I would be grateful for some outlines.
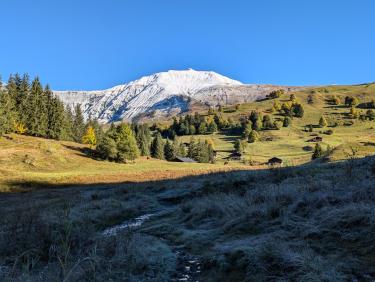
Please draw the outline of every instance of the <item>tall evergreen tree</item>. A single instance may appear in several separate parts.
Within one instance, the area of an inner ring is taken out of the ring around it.
[[[258,135],[257,131],[253,130],[249,135],[248,140],[249,143],[253,143],[259,140],[259,133]]]
[[[47,102],[43,93],[43,89],[38,77],[33,80],[30,90],[26,103],[26,107],[25,112],[27,119],[25,120],[28,131],[31,135],[38,136],[45,136],[47,132],[48,121],[47,112]]]
[[[135,128],[136,136],[138,147],[142,156],[150,156],[150,152],[151,136],[150,130],[147,124],[142,124],[140,125],[136,125]]]
[[[73,128],[74,116],[70,107],[71,106],[67,106],[64,111],[64,116],[63,123],[62,128],[63,126],[62,133],[62,139],[71,141],[74,140],[73,137]]]
[[[155,136],[151,146],[151,154],[153,158],[160,159],[164,159],[164,143],[161,135],[158,131],[157,134]]]
[[[122,123],[116,129],[117,133],[116,136],[118,155],[118,161],[122,162],[126,162],[128,160],[134,161],[139,155],[139,153],[137,145],[136,140],[131,129],[129,125]]]
[[[164,155],[166,160],[168,161],[172,161],[175,157],[175,155],[172,144],[171,143],[169,140],[167,140],[164,146]]]
[[[90,126],[94,129],[95,137],[96,135],[97,143],[99,143],[101,141],[104,136],[104,132],[102,127],[99,123],[97,119],[94,119],[88,123],[87,127]]]
[[[12,97],[8,94],[8,92],[0,90],[0,136],[1,136],[6,133],[13,131],[16,120],[16,114],[14,111],[13,104],[14,106]]]
[[[65,112],[64,106],[62,102],[58,100],[58,98],[54,96],[48,85],[46,85],[44,92],[45,97],[47,105],[47,120],[48,122],[46,136],[50,138],[57,139],[62,139],[64,132],[64,121],[65,115],[64,110]]]
[[[322,127],[322,128],[327,126],[328,125],[327,121],[324,116],[321,116],[320,120],[319,121],[319,126]]]
[[[83,136],[85,131],[85,124],[84,119],[81,108],[80,104],[77,104],[74,110],[73,127],[72,126],[73,139],[77,142],[81,142]]]
[[[313,161],[315,159],[321,158],[323,155],[323,150],[320,144],[318,143],[316,143],[314,151],[312,157]]]
[[[300,104],[294,104],[291,109],[295,117],[297,117],[302,118],[304,115],[304,109],[302,105]]]

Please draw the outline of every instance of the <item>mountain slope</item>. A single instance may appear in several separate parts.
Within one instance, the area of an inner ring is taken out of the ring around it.
[[[113,121],[124,120],[133,120],[140,116],[146,116],[151,115],[155,117],[169,116],[188,111],[190,106],[194,102],[199,103],[206,106],[210,106],[230,104],[253,101],[263,97],[276,87],[275,86],[257,85],[244,85],[240,82],[223,76],[214,72],[200,71],[190,69],[183,71],[172,71],[157,73],[126,84],[117,86],[106,90],[98,91],[55,91],[55,94],[65,103],[73,107],[77,104],[81,104],[82,109],[86,118],[90,117],[95,118],[104,123]]]

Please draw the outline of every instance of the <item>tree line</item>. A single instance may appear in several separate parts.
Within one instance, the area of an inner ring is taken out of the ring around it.
[[[21,75],[17,74],[9,76],[6,86],[0,85],[0,134],[11,133],[27,134],[32,136],[48,138],[60,140],[69,140],[81,142],[84,134],[88,125],[84,120],[80,106],[78,104],[73,110],[69,107],[65,107],[63,103],[53,93],[48,84],[44,87],[37,76],[31,82],[28,74]],[[93,127],[98,128],[96,122],[90,121]]]
[[[152,136],[151,128],[146,124],[128,124],[122,123],[117,126],[113,124],[105,134],[97,146],[96,151],[100,158],[112,161],[123,162],[133,161],[140,156],[151,157],[162,160],[173,161],[180,157],[188,157],[198,162],[207,163],[214,162],[214,155],[213,144],[207,141],[197,141],[193,138],[186,144],[179,142],[176,136],[172,141],[169,139],[163,139],[162,135],[157,129]]]

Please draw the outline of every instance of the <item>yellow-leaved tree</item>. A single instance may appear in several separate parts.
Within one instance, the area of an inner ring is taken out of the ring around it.
[[[92,147],[96,145],[97,141],[94,128],[92,126],[88,126],[86,132],[82,138],[82,142],[85,144],[87,144],[91,147],[89,148],[92,149]]]
[[[20,134],[21,134],[21,135],[26,133],[27,129],[24,125],[23,123],[14,122],[14,129],[15,133]]]

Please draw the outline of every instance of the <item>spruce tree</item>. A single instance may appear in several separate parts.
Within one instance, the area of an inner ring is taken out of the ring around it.
[[[71,141],[74,140],[73,137],[73,128],[74,116],[70,107],[71,106],[67,106],[64,111],[64,114],[62,128],[62,139]]]
[[[135,128],[136,136],[138,147],[140,151],[141,156],[150,156],[150,151],[151,135],[150,130],[147,124],[144,124],[140,125],[136,125]]]
[[[273,127],[273,121],[271,116],[270,115],[266,115],[263,117],[262,126],[265,129],[272,129]]]
[[[249,143],[253,143],[259,140],[259,133],[258,135],[257,131],[253,130],[249,135],[248,140]]]
[[[207,128],[207,132],[208,134],[212,134],[216,132],[217,132],[218,128],[215,122],[216,121],[212,121],[208,124]]]
[[[155,136],[153,142],[152,140],[151,153],[152,157],[158,159],[164,159],[164,143],[161,135],[158,131],[157,134]]]
[[[239,154],[243,154],[245,151],[246,147],[246,143],[243,142],[239,139],[238,138],[235,142],[234,147],[235,151]]]
[[[315,146],[315,147],[312,157],[313,161],[315,159],[321,158],[323,155],[323,150],[320,144],[318,142]]]
[[[64,111],[65,111],[63,103],[56,97],[53,94],[48,85],[44,89],[45,98],[47,102],[47,131],[46,133],[47,137],[55,139],[62,139],[64,135],[64,121],[65,115]]]
[[[327,126],[328,124],[324,116],[321,116],[320,120],[319,121],[319,126],[323,128]]]
[[[24,73],[19,89],[19,93],[17,96],[16,103],[16,107],[18,114],[18,121],[23,124],[26,124],[27,115],[24,114],[28,112],[28,104],[30,88],[30,79],[28,75]]]
[[[43,89],[38,77],[36,77],[32,82],[29,95],[26,104],[26,109],[25,113],[27,118],[25,122],[26,122],[26,126],[30,134],[36,136],[45,136],[46,134],[48,122],[47,113],[47,105],[45,97],[43,94]]]
[[[73,128],[72,126],[73,139],[77,142],[81,142],[82,138],[84,134],[85,128],[85,124],[84,119],[81,108],[80,104],[77,104],[74,111]]]
[[[109,136],[107,135],[103,137],[100,143],[98,143],[96,150],[99,156],[104,159],[111,160],[117,160],[118,153],[116,141],[112,138]]]
[[[304,109],[302,105],[300,104],[294,104],[291,109],[295,117],[302,118],[304,115]]]
[[[169,140],[167,140],[164,146],[164,154],[165,158],[167,161],[171,161],[175,158],[175,154],[174,151],[173,146]]]
[[[16,121],[16,113],[14,112],[13,103],[12,97],[9,95],[7,91],[4,91],[0,90],[0,136],[4,135],[2,134],[13,132]]]
[[[118,155],[118,161],[122,162],[126,162],[128,160],[134,161],[139,155],[139,153],[137,145],[136,140],[131,129],[129,125],[122,123],[116,129],[117,133],[116,136]]]
[[[189,143],[187,155],[188,157],[196,160],[198,155],[198,151],[197,144],[194,137],[193,137],[190,139],[190,143]]]
[[[289,126],[291,123],[291,118],[289,117],[285,117],[283,121],[283,127],[289,127]]]

